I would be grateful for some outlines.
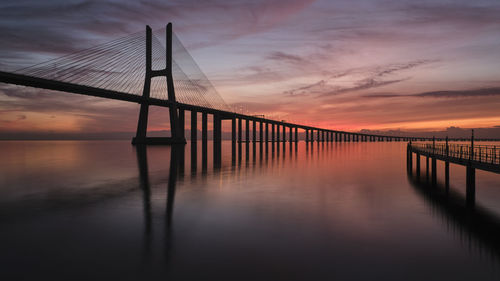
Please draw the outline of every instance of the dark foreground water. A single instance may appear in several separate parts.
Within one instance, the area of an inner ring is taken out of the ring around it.
[[[464,208],[465,168],[451,164],[451,189],[447,194],[441,184],[433,189],[426,185],[424,161],[422,177],[419,182],[406,173],[405,143],[335,143],[307,146],[302,141],[297,148],[261,149],[258,143],[254,154],[250,144],[248,157],[243,144],[241,158],[231,159],[231,142],[223,143],[222,167],[214,169],[210,143],[205,167],[199,144],[195,163],[188,143],[184,151],[160,146],[137,149],[125,141],[39,141],[33,142],[0,142],[0,279],[6,280],[330,280],[499,280],[500,274],[500,175],[477,171],[476,209]],[[438,161],[438,182],[444,179],[444,165]]]

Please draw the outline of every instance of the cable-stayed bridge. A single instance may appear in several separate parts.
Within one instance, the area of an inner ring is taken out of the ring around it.
[[[223,100],[183,45],[172,31],[172,26],[170,22],[165,29],[160,30],[166,37],[164,46],[159,38],[154,35],[150,27],[146,26],[146,32],[139,32],[71,54],[11,72],[0,71],[0,82],[118,100],[140,104],[137,132],[132,142],[136,144],[186,144],[184,133],[185,125],[184,115],[186,110],[191,112],[191,141],[197,141],[197,115],[201,112],[202,122],[202,140],[205,147],[207,140],[207,115],[213,115],[213,129],[214,151],[221,151],[222,120],[232,120],[232,142],[278,142],[287,140],[291,142],[299,142],[298,130],[305,132],[305,140],[322,142],[363,141],[393,141],[430,140],[423,138],[365,134],[327,129],[275,120],[259,116],[251,116],[233,111]],[[150,137],[146,135],[148,123],[149,106],[169,107],[171,137]],[[243,120],[246,124],[245,140],[242,139]],[[250,140],[250,121],[253,127]]]

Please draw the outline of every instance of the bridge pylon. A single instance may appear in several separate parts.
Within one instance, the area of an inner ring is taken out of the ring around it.
[[[140,110],[136,135],[132,140],[132,144],[185,144],[186,142],[180,121],[177,103],[175,96],[175,92],[172,71],[172,24],[168,22],[166,29],[166,65],[165,69],[157,70],[152,70],[152,30],[150,26],[146,26],[146,66],[144,86]],[[155,77],[165,77],[167,84],[168,99],[171,103],[169,106],[171,137],[147,137],[147,133],[148,117],[150,102],[149,102],[151,86],[151,79]]]

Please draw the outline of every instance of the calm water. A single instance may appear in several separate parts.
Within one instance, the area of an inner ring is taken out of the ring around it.
[[[200,143],[197,154],[192,154],[190,144],[182,150],[157,146],[138,150],[126,141],[35,141],[31,142],[0,142],[0,274],[3,280],[139,280],[143,279],[190,280],[381,280],[499,280],[500,274],[500,175],[477,171],[477,207],[473,211],[463,208],[465,188],[465,168],[451,164],[451,190],[447,195],[442,186],[432,189],[425,185],[425,161],[420,184],[406,173],[406,143],[338,143],[307,146],[302,142],[296,147],[263,148],[250,146],[248,156],[244,144],[241,157],[231,158],[231,142],[224,142],[221,168],[212,168],[211,142],[205,167]],[[438,161],[438,182],[444,180],[444,165]]]

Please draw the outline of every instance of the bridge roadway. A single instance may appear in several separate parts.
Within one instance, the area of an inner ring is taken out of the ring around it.
[[[203,114],[212,114],[221,120],[225,119],[236,120],[234,119],[246,120],[247,130],[246,141],[249,141],[249,121],[254,122],[254,132],[256,128],[255,122],[265,123],[267,133],[267,124],[271,124],[273,130],[271,141],[275,141],[274,134],[274,125],[278,125],[276,142],[280,139],[279,126],[290,129],[290,142],[293,138],[291,131],[295,128],[295,141],[298,141],[297,129],[302,129],[306,131],[306,141],[314,141],[314,136],[313,132],[317,132],[316,141],[418,141],[429,141],[433,138],[393,136],[347,132],[345,131],[332,130],[268,119],[262,117],[245,115],[238,113],[209,108],[177,102],[176,105],[181,110],[188,110],[192,112],[199,112]],[[173,105],[172,101],[142,96],[87,86],[41,78],[34,77],[21,74],[0,71],[0,82],[24,86],[53,90],[104,98],[137,103],[145,103],[156,106],[165,107],[169,107]],[[241,133],[238,136],[238,141],[242,142]],[[258,141],[254,133],[252,141]],[[204,116],[202,121],[206,122],[206,116]],[[285,132],[283,132],[283,141],[285,138]],[[264,141],[261,136],[259,141]],[[449,139],[452,140],[464,140],[462,139]],[[266,141],[268,140],[266,132]],[[241,121],[239,127],[241,128]]]

